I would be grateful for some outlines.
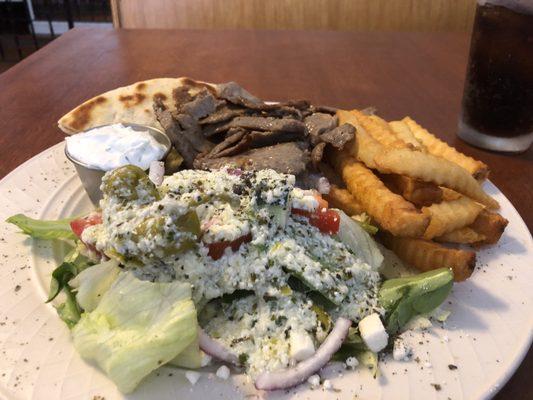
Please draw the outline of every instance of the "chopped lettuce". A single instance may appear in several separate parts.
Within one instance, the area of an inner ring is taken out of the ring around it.
[[[93,311],[97,306],[103,296],[117,278],[120,271],[121,271],[116,261],[114,260],[109,260],[86,269],[81,272],[69,282],[71,286],[77,289],[76,299],[79,305],[87,312]]]
[[[431,312],[430,314],[430,318],[434,319],[439,322],[444,323],[448,318],[451,314],[451,310],[443,309],[442,307],[438,307],[438,308]]]
[[[368,368],[375,379],[378,373],[378,358],[377,354],[369,350],[361,337],[357,328],[351,327],[347,336],[340,349],[333,355],[333,360],[345,362],[350,357],[356,357],[361,366]]]
[[[365,350],[367,351],[362,351],[357,354],[356,357],[361,365],[369,369],[374,378],[376,378],[378,374],[379,370],[378,363],[378,354],[369,350]]]
[[[196,339],[198,327],[195,308],[191,298],[191,289],[189,284],[179,282],[161,283],[138,280],[131,272],[120,272],[117,279],[103,296],[94,311],[82,313],[80,320],[71,331],[75,347],[82,357],[95,361],[115,383],[121,392],[126,393],[132,392],[144,377],[157,368],[175,358]]]
[[[384,260],[379,270],[379,272],[383,275],[385,279],[390,279],[417,275],[421,272],[404,263],[396,254],[379,243],[378,242],[378,246],[383,256],[384,256]]]
[[[64,289],[70,289],[68,283],[73,277],[77,275],[77,270],[76,265],[70,262],[64,262],[54,270],[52,274],[47,303],[55,299],[60,292]]]
[[[344,361],[349,357],[355,356],[356,358],[361,352],[369,351],[359,333],[358,328],[350,327],[348,334],[346,338],[338,351],[335,353],[334,358],[335,360]]]
[[[80,318],[82,310],[78,304],[77,305],[76,299],[73,293],[68,286],[63,289],[63,291],[66,295],[66,300],[55,308],[60,318],[64,321],[67,326],[71,329],[76,325]]]
[[[169,362],[169,364],[178,367],[194,369],[200,368],[202,363],[202,354],[199,347],[199,341],[197,337],[192,343],[188,346],[176,357]]]
[[[351,218],[357,222],[366,232],[372,235],[375,235],[378,231],[378,230],[377,226],[373,225],[371,219],[368,214],[364,213],[362,213],[358,215],[352,215]]]
[[[385,281],[379,291],[379,298],[380,304],[387,312],[387,329],[389,333],[395,333],[408,323],[414,316],[431,312],[441,304],[447,297],[453,285],[453,272],[447,268],[441,268],[414,276],[392,279]]]
[[[433,325],[430,319],[428,318],[424,315],[415,315],[403,326],[401,328],[406,331],[410,330],[414,331],[428,329],[432,327]]]
[[[33,219],[22,214],[17,214],[8,218],[6,222],[14,224],[22,230],[22,232],[34,238],[47,240],[54,239],[75,239],[76,237],[72,231],[69,222],[76,218],[69,218],[57,220],[39,220]]]
[[[314,303],[319,305],[326,310],[331,310],[337,307],[339,305],[335,302],[335,298],[327,293],[326,291],[320,291],[315,288],[309,281],[305,279],[302,274],[296,272],[292,272],[288,281],[289,289],[297,291],[306,294]]]
[[[81,250],[85,248],[85,246],[80,240],[75,241],[75,246],[65,257],[64,262],[68,262],[75,265],[78,273],[91,266],[96,263],[83,254]]]
[[[77,323],[80,317],[82,310],[76,299],[75,290],[70,285],[70,281],[82,271],[89,267],[92,263],[87,258],[80,254],[76,247],[65,256],[64,261],[52,273],[47,303],[53,301],[62,291],[66,297],[64,302],[55,307],[60,318],[71,328]]]
[[[340,210],[335,210],[339,213],[340,220],[339,232],[337,234],[338,237],[355,255],[375,269],[379,268],[383,261],[383,257],[374,239],[363,229],[359,223],[355,221]]]

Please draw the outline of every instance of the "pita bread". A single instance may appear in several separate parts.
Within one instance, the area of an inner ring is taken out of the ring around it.
[[[163,129],[156,118],[152,105],[155,98],[161,98],[165,105],[171,109],[175,107],[172,94],[174,89],[185,84],[199,89],[203,87],[214,90],[216,86],[208,83],[196,81],[189,78],[160,78],[137,82],[131,85],[111,90],[86,101],[63,116],[58,122],[59,129],[70,135],[98,126],[115,123],[135,123]]]

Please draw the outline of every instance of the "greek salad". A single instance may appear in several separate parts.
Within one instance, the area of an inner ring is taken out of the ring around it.
[[[387,279],[382,270],[383,255],[371,235],[376,228],[347,216],[342,211],[330,208],[318,192],[297,187],[294,176],[269,169],[254,171],[226,168],[210,171],[184,170],[167,177],[157,186],[140,167],[126,165],[107,172],[102,181],[103,198],[98,208],[88,215],[55,221],[38,221],[19,214],[7,219],[35,239],[62,240],[70,242],[73,248],[52,274],[48,301],[54,303],[60,317],[70,329],[74,345],[81,356],[96,363],[124,393],[132,392],[149,373],[165,364],[195,370],[211,362],[218,362],[247,374],[259,390],[286,389],[306,381],[330,361],[337,360],[354,367],[360,363],[377,371],[378,353],[392,350],[395,336],[414,316],[431,312],[444,301],[452,287],[454,274],[448,269],[440,269],[410,277]]]

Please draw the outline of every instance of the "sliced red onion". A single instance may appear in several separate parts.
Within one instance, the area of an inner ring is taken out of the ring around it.
[[[149,178],[156,186],[160,186],[162,184],[165,170],[163,161],[152,161],[150,165],[149,172]]]
[[[320,173],[312,173],[307,171],[297,176],[296,186],[305,189],[313,189],[317,190],[320,194],[328,194],[330,190],[330,184],[327,178]]]
[[[316,187],[319,193],[324,194],[329,194],[331,186],[327,178],[325,177],[320,177],[317,182]]]
[[[213,339],[199,327],[199,346],[201,350],[210,355],[218,359],[235,365],[239,365],[239,361],[237,356],[227,349],[221,344]]]
[[[240,176],[242,175],[243,171],[241,169],[237,168],[227,168],[227,173],[231,175]]]
[[[348,334],[349,327],[351,326],[351,321],[341,317],[336,322],[332,330],[325,340],[313,356],[299,363],[293,368],[271,372],[266,372],[259,375],[255,381],[255,387],[260,390],[273,390],[290,388],[303,382],[310,376],[327,364],[331,359],[334,354],[341,346]]]

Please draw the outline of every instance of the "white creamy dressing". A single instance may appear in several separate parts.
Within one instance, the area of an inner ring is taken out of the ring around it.
[[[288,367],[308,349],[291,348],[291,342],[302,342],[302,336],[310,343],[311,351],[319,346],[327,333],[323,331],[313,308],[315,304],[307,295],[289,288],[296,278],[328,298],[336,306],[329,313],[333,321],[340,316],[348,317],[356,323],[366,316],[380,310],[377,299],[380,278],[378,272],[349,250],[337,237],[322,233],[304,217],[291,214],[291,207],[313,212],[319,205],[312,191],[304,191],[294,187],[294,176],[267,170],[234,174],[229,170],[216,171],[187,170],[166,177],[155,198],[126,201],[106,194],[100,204],[104,223],[84,232],[83,240],[112,257],[117,256],[126,267],[134,268],[136,275],[143,279],[164,281],[176,279],[191,283],[194,301],[200,310],[210,301],[240,290],[254,293],[226,304],[203,324],[206,331],[240,356],[246,357],[247,368],[251,374]],[[182,252],[171,251],[177,246],[195,237],[180,228],[179,220],[192,211],[196,214],[202,237],[194,247]],[[231,241],[248,234],[252,239],[235,250],[227,247],[221,259],[213,260],[208,254],[208,244],[216,242]]]
[[[165,146],[155,140],[153,136],[147,131],[138,131],[121,124],[112,124],[93,129],[89,131],[77,134],[66,138],[67,150],[71,157],[90,167],[106,171],[126,165],[131,164],[139,167],[144,170],[148,169],[151,162],[160,160],[164,155],[166,151]]]

